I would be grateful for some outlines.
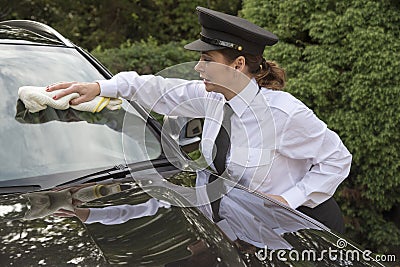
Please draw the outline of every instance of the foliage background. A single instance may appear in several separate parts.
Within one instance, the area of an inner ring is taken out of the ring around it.
[[[201,5],[231,14],[238,14],[279,35],[280,41],[276,46],[266,49],[265,57],[276,61],[287,70],[288,77],[287,90],[304,102],[332,129],[338,133],[353,155],[353,162],[350,176],[339,188],[336,197],[344,212],[348,236],[366,248],[383,253],[400,253],[400,52],[400,2],[395,0],[368,1],[364,0],[236,0],[232,1],[212,0],[205,1],[171,0],[111,0],[107,1],[87,0],[66,1],[56,0],[1,0],[0,5],[0,20],[11,19],[33,19],[49,24],[75,43],[89,50],[113,72],[132,69],[144,74],[157,72],[169,66],[197,59],[197,54],[183,51],[182,44],[197,38],[200,29],[195,11],[196,6]]]
[[[87,49],[92,50],[97,47],[106,48],[118,47],[127,41],[138,41],[154,36],[159,42],[164,43],[185,39],[189,40],[197,37],[200,31],[197,21],[196,6],[205,6],[231,14],[236,14],[241,5],[241,1],[237,0],[226,1],[220,0],[102,0],[76,0],[72,1],[58,0],[0,0],[0,20],[13,19],[30,19],[39,21],[50,25],[72,41]]]
[[[336,195],[345,214],[348,235],[365,247],[383,251],[400,251],[400,231],[399,214],[400,192],[400,56],[400,29],[399,2],[389,1],[346,0],[340,1],[313,0],[307,1],[249,0],[244,2],[241,14],[259,25],[271,30],[279,36],[282,42],[266,51],[266,57],[275,59],[286,68],[288,75],[288,83],[287,90],[302,100],[332,129],[338,133],[353,155],[353,162],[350,175]]]

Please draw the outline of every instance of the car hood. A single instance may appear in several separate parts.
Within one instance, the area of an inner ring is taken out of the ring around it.
[[[93,266],[104,263],[104,259],[82,223],[78,220],[73,220],[66,218],[59,218],[50,216],[45,218],[34,220],[25,220],[23,219],[29,205],[28,200],[21,197],[21,194],[1,195],[0,202],[0,237],[2,246],[0,252],[0,257],[4,266],[37,266],[41,264],[46,264],[50,266],[56,266],[62,263],[66,263],[82,264],[88,266]]]
[[[154,214],[111,224],[97,223],[85,224],[75,217],[69,218],[62,218],[49,214],[59,207],[56,199],[66,200],[55,196],[76,186],[66,188],[27,193],[19,193],[0,195],[0,238],[3,245],[0,251],[0,257],[5,266],[36,266],[42,264],[53,266],[72,264],[87,266],[107,266],[111,264],[125,264],[129,266],[189,266],[190,262],[204,261],[203,265],[195,266],[218,266],[218,262],[224,261],[225,266],[246,266],[244,262],[233,245],[197,208],[191,207],[184,208],[173,206],[157,208]],[[134,180],[122,182],[112,183],[104,186],[118,185],[121,191],[102,197],[96,197],[80,206],[100,210],[108,207],[135,207],[153,199],[151,195],[156,194],[161,197],[169,198],[174,197],[178,201],[186,201],[178,196],[157,186],[153,187],[147,187],[146,191],[140,188]],[[93,183],[78,186],[93,188]],[[196,253],[191,252],[192,247],[199,248]],[[50,197],[43,201],[43,196]]]
[[[203,214],[197,207],[191,207],[183,196],[174,191],[152,182],[166,179],[182,186],[185,180],[191,180],[195,174],[171,170],[162,172],[163,178],[156,170],[135,171],[135,179],[128,177],[111,182],[78,184],[67,187],[46,191],[0,195],[0,237],[3,245],[0,252],[3,264],[9,266],[36,266],[43,263],[52,266],[71,264],[86,266],[107,266],[111,264],[122,264],[130,266],[302,266],[314,266],[312,260],[299,258],[292,260],[288,260],[289,251],[312,251],[321,266],[384,266],[362,258],[344,260],[339,257],[331,258],[327,252],[333,249],[337,253],[339,248],[362,253],[360,249],[354,246],[344,238],[331,232],[313,220],[277,203],[267,198],[263,198],[250,194],[247,203],[240,202],[246,200],[229,193],[229,200],[247,206],[246,214],[251,214],[238,220],[229,216],[225,217],[232,224],[250,222],[247,227],[243,226],[243,234],[249,229],[252,220],[260,237],[266,243],[265,247],[256,247],[248,243],[229,240],[228,235],[207,218]],[[51,215],[55,210],[69,206],[56,201],[72,200],[62,192],[87,192],[75,198],[83,200],[79,207],[95,209],[98,218],[85,223],[76,218],[62,218]],[[259,214],[255,208],[260,202],[263,207],[264,214]],[[286,258],[282,260],[275,251],[284,251]],[[178,206],[168,206],[168,200],[173,200]],[[152,201],[160,204],[160,199],[165,204],[146,205]],[[139,211],[140,215],[128,213]],[[105,186],[109,190],[102,193]]]

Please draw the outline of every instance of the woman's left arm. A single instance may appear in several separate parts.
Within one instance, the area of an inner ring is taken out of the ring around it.
[[[352,156],[342,142],[336,133],[327,128],[326,124],[319,119],[312,111],[305,106],[299,106],[290,114],[283,130],[280,142],[279,152],[289,158],[296,159],[309,160],[312,164],[310,169],[300,181],[281,195],[292,208],[296,208],[304,204],[311,207],[314,207],[328,199],[334,194],[338,186],[348,175],[350,171]]]

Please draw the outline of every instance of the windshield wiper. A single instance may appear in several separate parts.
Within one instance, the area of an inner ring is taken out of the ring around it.
[[[111,178],[116,179],[120,178],[124,178],[130,173],[131,169],[126,165],[120,164],[108,169],[106,169],[101,171],[86,175],[58,185],[56,186],[69,186],[91,182],[95,182],[104,181]]]
[[[122,181],[120,180],[134,181],[130,173],[150,169],[156,169],[161,172],[175,170],[177,165],[173,164],[165,158],[161,158],[127,165],[121,164],[107,169],[83,170],[78,171],[52,174],[39,176],[8,180],[0,182],[0,194],[23,193],[44,190],[48,190],[56,187],[69,186],[92,182],[111,182],[117,180]],[[178,157],[175,162],[179,162]]]
[[[34,191],[38,191],[42,189],[41,186],[37,185],[29,185],[25,186],[8,186],[0,187],[0,194],[4,194],[19,193],[25,193]]]
[[[133,182],[131,172],[136,172],[144,170],[151,168],[157,169],[164,168],[175,168],[167,159],[163,158],[159,159],[125,165],[121,164],[105,170],[87,175],[81,177],[58,185],[59,186],[71,186],[79,184],[87,183],[92,182],[103,182],[108,180],[112,181],[116,179],[120,180],[125,178]]]
[[[61,184],[76,180],[80,177],[85,177],[94,174],[99,174],[112,171],[116,169],[116,166],[108,169],[101,168],[81,170],[59,173],[55,173],[36,176],[22,178],[8,179],[3,179],[3,181],[0,181],[0,193],[6,194],[7,193],[11,193],[30,192],[34,191],[51,189]]]

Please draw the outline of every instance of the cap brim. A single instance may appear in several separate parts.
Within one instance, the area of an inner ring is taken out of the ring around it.
[[[185,49],[193,51],[205,52],[206,51],[218,50],[226,48],[226,47],[215,45],[209,44],[199,39],[197,40],[192,42],[184,46]]]

